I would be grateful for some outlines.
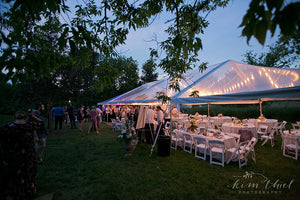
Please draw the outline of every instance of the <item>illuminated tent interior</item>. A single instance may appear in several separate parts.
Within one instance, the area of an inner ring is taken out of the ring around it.
[[[264,67],[250,65],[229,60],[224,62],[207,67],[202,73],[197,70],[193,70],[183,74],[183,79],[179,80],[180,92],[176,92],[168,87],[170,82],[168,78],[158,81],[150,82],[128,92],[106,101],[97,104],[137,104],[144,105],[158,103],[156,96],[158,92],[163,92],[172,99],[172,104],[205,104],[209,103],[218,104],[235,104],[258,103],[263,101],[278,100],[300,100],[300,69],[287,69]],[[191,97],[192,92],[197,94],[197,97]]]

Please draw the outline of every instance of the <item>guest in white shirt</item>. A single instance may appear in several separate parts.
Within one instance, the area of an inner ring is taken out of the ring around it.
[[[172,111],[172,116],[177,117],[178,115],[178,110],[176,106],[173,106]]]
[[[149,106],[148,110],[147,111],[146,119],[145,124],[145,130],[146,140],[148,144],[153,144],[154,140],[154,132],[155,132],[154,128],[155,118],[154,120],[155,114],[155,113],[152,108],[152,106]]]
[[[164,119],[163,118],[163,111],[160,106],[157,106],[157,112],[158,110],[157,119],[158,124],[157,128],[159,129],[161,123],[161,126],[159,134],[161,135],[164,135],[163,128]]]

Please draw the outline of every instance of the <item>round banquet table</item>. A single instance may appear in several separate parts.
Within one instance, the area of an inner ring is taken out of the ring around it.
[[[257,129],[259,125],[262,124],[267,125],[268,127],[268,132],[270,132],[272,127],[277,127],[278,125],[278,120],[276,119],[269,119],[261,120],[257,119],[255,122],[255,125]]]
[[[251,131],[254,137],[257,138],[256,128],[254,124],[237,125],[236,125],[232,123],[223,123],[222,126],[222,131],[226,133],[226,132],[229,133],[234,133],[238,134],[239,130],[247,130]]]
[[[232,122],[232,118],[228,116],[219,117],[215,116],[217,117],[210,117],[210,121],[211,120],[215,121],[215,125],[219,126],[223,124],[223,123],[227,123]]]

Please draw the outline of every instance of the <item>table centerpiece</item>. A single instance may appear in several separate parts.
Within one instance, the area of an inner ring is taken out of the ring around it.
[[[189,126],[188,127],[189,131],[194,133],[197,128],[198,128],[197,123],[197,119],[193,118],[190,118],[189,122]]]
[[[133,125],[134,125],[134,121],[132,120],[128,120],[128,118],[125,122],[125,128],[121,130],[121,134],[118,137],[118,141],[123,142],[124,142],[124,147],[127,152],[125,155],[126,156],[130,156],[138,143],[138,136],[136,131]]]

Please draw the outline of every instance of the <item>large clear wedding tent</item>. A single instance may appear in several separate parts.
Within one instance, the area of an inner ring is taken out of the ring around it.
[[[264,67],[251,65],[229,60],[221,63],[209,66],[202,72],[197,69],[188,72],[182,75],[182,79],[179,80],[180,91],[175,91],[169,88],[171,78],[167,78],[160,80],[144,84],[128,92],[98,104],[117,104],[121,105],[130,104],[143,105],[159,103],[157,96],[158,92],[162,92],[171,99],[173,104],[193,104],[216,103],[236,104],[243,103],[258,103],[262,101],[279,100],[300,100],[300,69],[293,69]]]

